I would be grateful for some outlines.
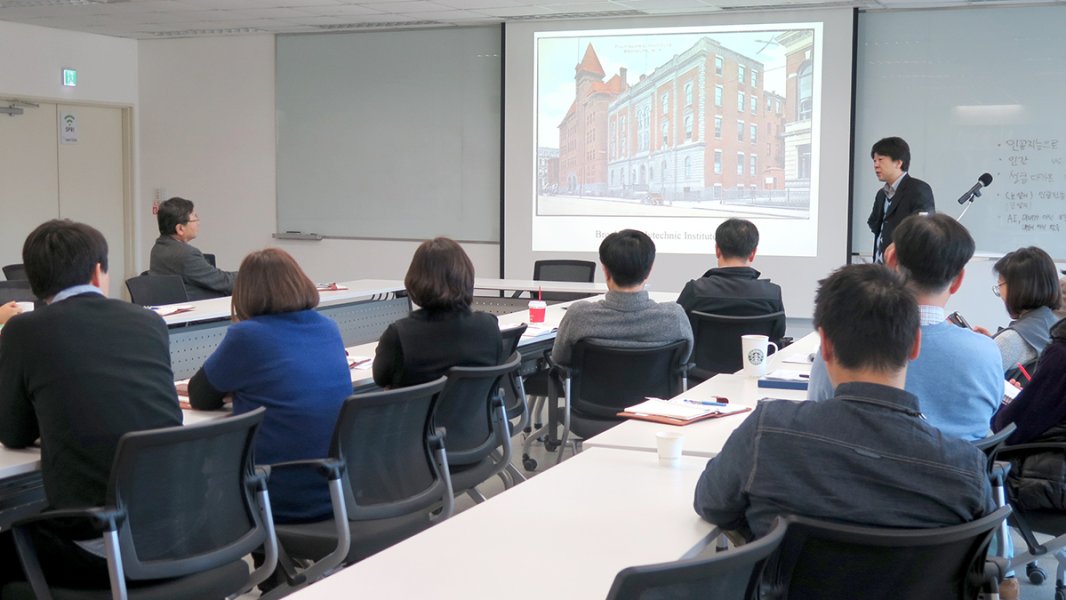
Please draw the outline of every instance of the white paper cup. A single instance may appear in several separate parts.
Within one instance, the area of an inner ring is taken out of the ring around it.
[[[21,301],[16,303],[24,313],[32,312],[34,309],[34,302]]]
[[[778,349],[777,345],[769,341],[768,336],[762,335],[741,335],[742,347],[742,357],[743,371],[745,375],[753,377],[764,376],[767,371],[768,346],[773,346],[775,353]]]
[[[531,323],[543,323],[545,320],[546,309],[547,305],[545,301],[537,300],[533,300],[529,302],[529,319]]]
[[[666,466],[673,466],[679,463],[682,453],[684,437],[681,432],[673,431],[661,431],[656,433],[657,448],[659,463]]]

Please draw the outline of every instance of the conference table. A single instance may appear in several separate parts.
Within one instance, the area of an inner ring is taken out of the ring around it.
[[[553,598],[558,600],[604,598],[618,570],[631,565],[664,562],[695,555],[712,541],[712,526],[697,516],[692,507],[694,487],[706,460],[684,455],[676,466],[661,466],[654,454],[603,448],[592,448],[419,534],[289,596],[295,600],[308,600],[355,596],[371,598],[433,598],[437,600],[504,597],[512,600]]]
[[[712,457],[717,455],[730,435],[751,412],[737,414],[696,422],[681,427],[639,420],[628,420],[598,435],[583,441],[583,446],[589,448],[596,447],[656,452],[656,433],[665,430],[677,430],[684,435],[682,454],[701,457]],[[774,398],[792,400],[805,400],[807,391],[799,390],[759,387],[757,378],[738,373],[732,374],[719,374],[682,393],[679,397],[695,400],[710,400],[717,396],[725,396],[731,404],[737,404],[753,408],[761,398]],[[778,368],[810,373],[810,355],[817,350],[819,343],[817,332],[812,332],[770,357],[768,361],[768,373]]]

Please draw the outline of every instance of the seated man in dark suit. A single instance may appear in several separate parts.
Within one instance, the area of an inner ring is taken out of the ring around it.
[[[759,233],[754,224],[746,220],[732,218],[723,222],[717,229],[715,235],[715,252],[719,267],[710,269],[699,279],[688,281],[677,300],[688,315],[693,311],[732,316],[755,316],[784,311],[781,288],[767,279],[759,279],[761,273],[751,267],[759,242]],[[778,340],[785,335],[786,325],[783,315],[774,325],[770,340]]]
[[[23,249],[23,257],[32,291],[48,304],[32,312],[16,316],[5,325],[0,340],[0,443],[13,448],[25,448],[40,437],[43,480],[49,507],[59,509],[92,507],[103,504],[118,438],[128,432],[180,425],[182,421],[171,369],[167,326],[157,314],[127,302],[107,298],[102,291],[108,288],[107,244],[101,233],[87,225],[65,220],[52,220],[41,225],[28,236]],[[94,534],[40,528],[34,540],[49,582],[80,587],[108,585],[106,562],[91,543],[89,552],[69,539],[100,541]],[[0,581],[18,574],[11,536],[0,540]]]
[[[923,419],[917,397],[903,390],[908,364],[920,351],[919,307],[900,276],[878,264],[844,266],[819,283],[813,320],[821,339],[820,351],[835,387],[835,397],[821,402],[775,400],[763,401],[729,437],[720,454],[710,460],[696,487],[694,508],[705,519],[748,540],[767,534],[776,516],[792,514],[858,525],[909,528],[940,527],[968,522],[994,509],[984,454],[967,441],[946,436]]]
[[[199,218],[194,211],[194,203],[185,199],[176,196],[162,203],[159,207],[157,218],[160,234],[151,250],[149,275],[181,275],[190,300],[200,300],[231,295],[236,273],[222,270],[211,265],[205,258],[201,251],[188,243],[197,236]]]

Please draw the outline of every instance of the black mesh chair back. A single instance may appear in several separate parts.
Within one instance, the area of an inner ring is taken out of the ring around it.
[[[695,367],[691,372],[692,378],[704,380],[720,373],[734,373],[742,368],[742,352],[741,335],[771,335],[777,322],[785,320],[784,311],[753,316],[733,316],[712,314],[691,310],[690,315],[695,339],[694,344],[693,360]]]
[[[189,300],[188,296],[181,277],[176,275],[141,275],[126,280],[126,285],[133,303],[143,306],[155,306],[185,302]]]
[[[203,253],[203,256],[206,262],[208,262],[212,267],[216,267],[216,256],[212,253]]]
[[[17,280],[27,280],[27,275],[23,264],[10,264],[2,267],[5,278],[10,281]]]
[[[533,279],[539,281],[574,282],[584,282],[591,283],[595,280],[596,263],[591,261],[575,260],[539,260],[534,263]],[[595,294],[553,292],[545,292],[541,295],[543,300],[551,302],[561,302],[575,300],[589,297]]]
[[[213,566],[236,561],[263,545],[268,535],[251,483],[254,475],[253,439],[266,409],[260,409],[241,415],[200,424],[125,434],[119,442],[108,489],[107,504],[126,510],[127,519],[118,531],[124,566],[128,579],[138,580],[177,577],[202,571]]]
[[[36,302],[37,300],[32,291],[28,280],[11,280],[7,281],[0,281],[0,305],[11,301],[24,302]]]
[[[528,424],[529,416],[528,403],[523,381],[519,372],[516,368],[506,379],[503,386],[504,394],[504,405],[508,420],[512,421],[512,432],[523,429]],[[512,356],[517,350],[521,338],[528,326],[524,323],[517,327],[501,329],[502,351],[501,356]]]
[[[341,409],[331,446],[331,456],[342,460],[346,466],[343,485],[349,522],[391,518],[424,510],[443,500],[446,483],[427,444],[434,404],[446,381],[443,376],[433,381],[409,387],[355,395],[348,398]]]
[[[956,526],[922,529],[892,529],[847,525],[794,516],[789,517],[786,533],[777,551],[767,563],[761,588],[762,598],[798,600],[828,600],[922,598],[943,600],[976,598],[979,592],[998,590],[996,580],[985,575],[985,561],[992,534],[1009,513],[1011,508],[1004,507],[980,519]]]
[[[625,408],[644,401],[645,397],[671,398],[683,392],[688,346],[687,340],[680,340],[667,344],[644,348],[624,348],[582,339],[574,347],[572,365],[569,371],[571,412],[575,414],[617,422],[622,420],[615,415]]]
[[[434,423],[447,431],[445,445],[450,466],[459,467],[481,463],[498,447],[505,444],[509,450],[509,428],[502,412],[501,382],[519,367],[522,357],[515,351],[504,364],[488,367],[452,367],[447,374],[447,383],[438,400],[434,415]]]
[[[752,597],[762,574],[763,566],[768,556],[777,549],[785,534],[786,526],[783,520],[778,520],[772,530],[764,536],[752,542],[728,551],[718,553],[710,557],[657,564],[628,567],[618,573],[607,596],[607,600],[693,600],[702,599],[725,600],[747,600]]]
[[[442,376],[435,380],[409,387],[352,395],[342,406],[331,443],[330,458],[273,465],[272,469],[317,466],[330,488],[334,515],[331,519],[310,523],[276,525],[282,551],[279,570],[285,573],[285,587],[277,588],[280,595],[319,579],[341,564],[351,564],[387,548],[449,517],[455,507],[442,439],[444,431],[431,428],[432,411],[447,379]],[[303,559],[298,567],[289,557]]]

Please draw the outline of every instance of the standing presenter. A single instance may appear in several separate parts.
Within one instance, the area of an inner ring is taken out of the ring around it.
[[[873,258],[876,263],[884,263],[884,251],[892,242],[892,235],[896,226],[911,214],[922,212],[934,213],[935,209],[933,193],[930,186],[924,181],[909,176],[910,150],[906,141],[898,137],[888,137],[880,140],[873,145],[871,155],[876,176],[884,185],[877,193],[868,224],[874,236]]]

